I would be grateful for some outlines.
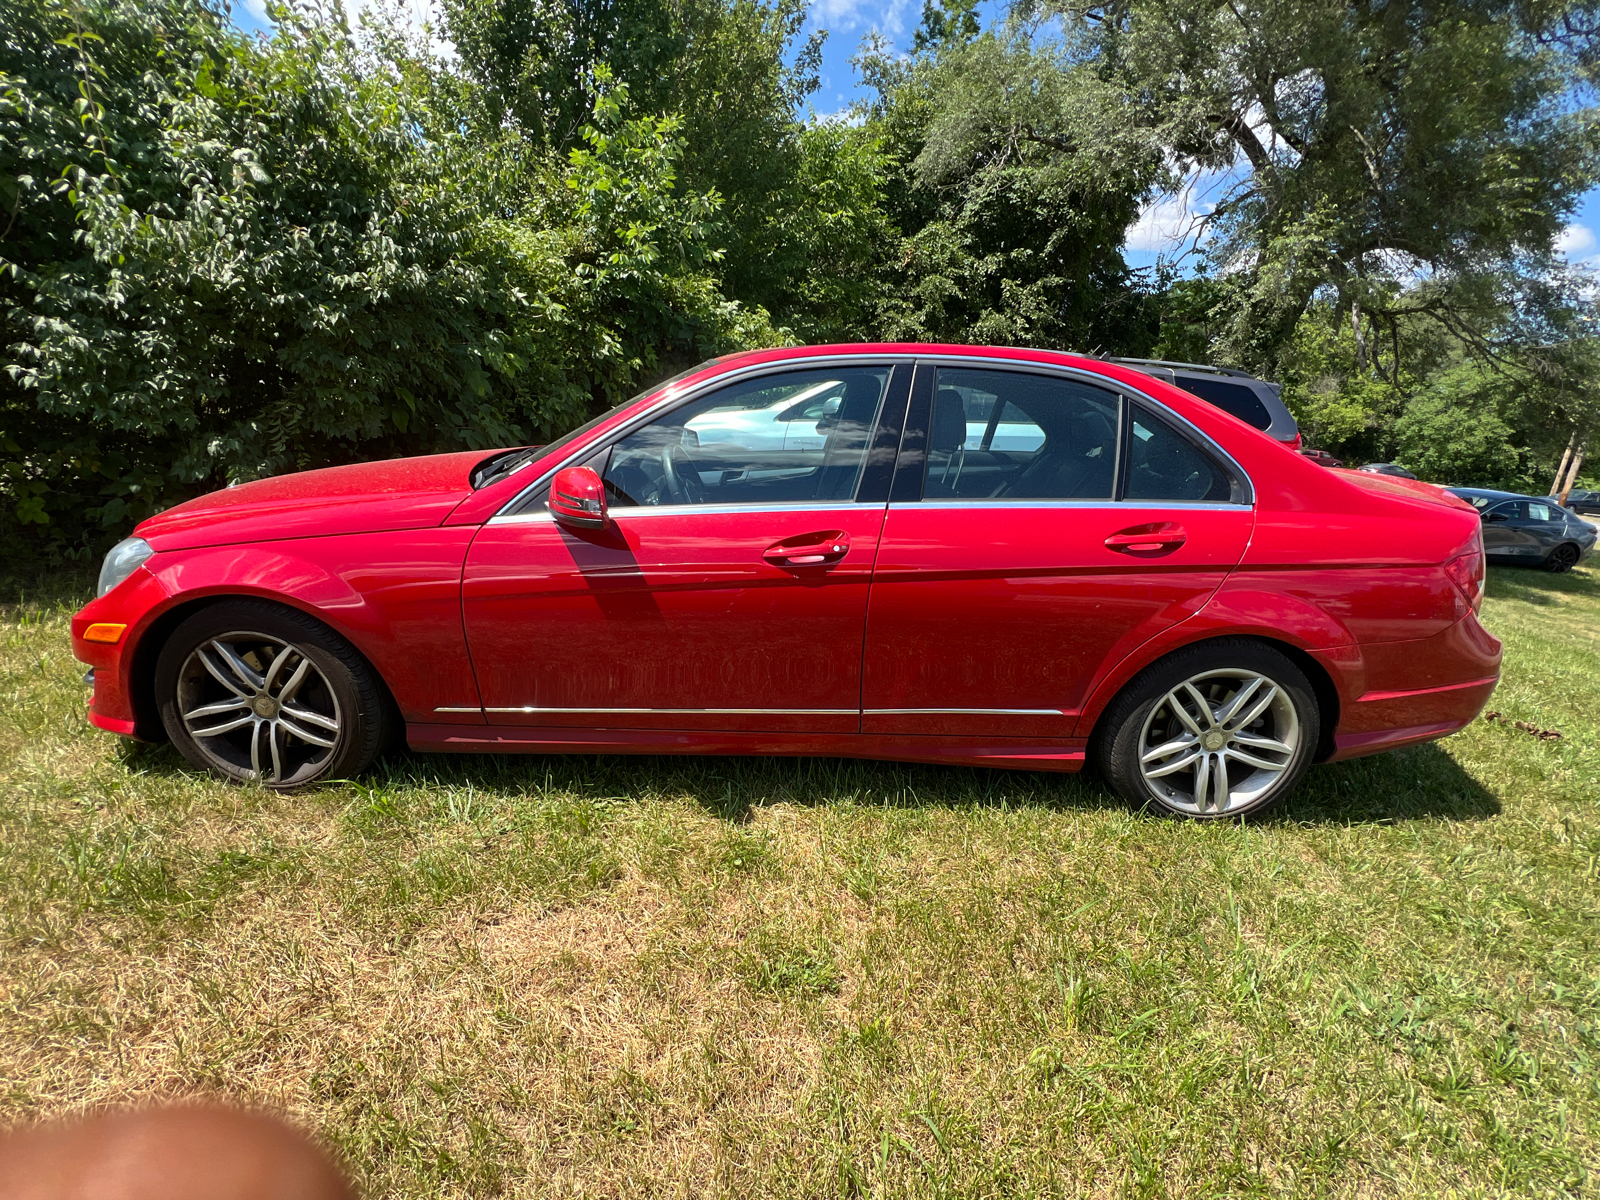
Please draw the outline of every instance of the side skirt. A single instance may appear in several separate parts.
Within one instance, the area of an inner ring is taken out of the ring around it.
[[[1085,762],[1085,742],[1081,739],[1047,741],[864,734],[806,734],[715,732],[633,729],[587,729],[538,727],[480,727],[434,724],[409,724],[406,741],[413,751],[431,752],[563,754],[673,754],[843,757],[1013,769],[1077,772]]]

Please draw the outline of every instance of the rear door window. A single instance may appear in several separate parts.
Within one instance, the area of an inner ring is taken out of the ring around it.
[[[1555,513],[1551,506],[1543,503],[1533,502],[1528,502],[1527,507],[1529,518],[1534,521],[1543,522],[1548,522],[1555,519]]]
[[[1039,499],[1112,499],[1120,402],[1114,392],[1075,380],[1024,372],[940,367],[937,371],[923,491],[925,499],[958,498],[974,500]]]

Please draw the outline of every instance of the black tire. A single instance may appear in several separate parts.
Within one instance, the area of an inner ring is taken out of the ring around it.
[[[1564,544],[1557,547],[1552,551],[1543,564],[1545,569],[1551,573],[1565,573],[1575,567],[1580,558],[1580,554],[1576,546],[1569,544]]]
[[[1177,651],[1145,669],[1125,686],[1100,718],[1092,750],[1101,771],[1114,790],[1134,805],[1194,819],[1231,820],[1262,814],[1294,790],[1311,764],[1321,733],[1321,711],[1305,673],[1283,653],[1252,639],[1227,637]],[[1258,703],[1266,703],[1265,711],[1228,733],[1228,724],[1207,724],[1250,687],[1233,719],[1247,717]],[[1187,722],[1173,711],[1171,696],[1187,681],[1193,682],[1207,704],[1210,716],[1200,713],[1199,700],[1185,700]],[[1214,786],[1218,763],[1228,784],[1224,804],[1207,806],[1221,789]],[[1168,746],[1167,756],[1150,761],[1148,770],[1172,773],[1148,779],[1143,761]],[[1259,767],[1236,756],[1250,754]],[[1202,764],[1208,769],[1204,782],[1198,777]],[[1213,748],[1206,737],[1224,739]],[[1287,746],[1288,753],[1262,746]]]
[[[155,672],[156,699],[161,719],[174,745],[193,764],[232,781],[285,790],[354,775],[370,764],[384,744],[390,723],[386,694],[362,656],[328,628],[304,613],[268,602],[244,599],[216,603],[182,622],[163,646]]]

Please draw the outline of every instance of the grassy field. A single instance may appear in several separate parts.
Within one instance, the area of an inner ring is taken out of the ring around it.
[[[73,595],[23,599],[0,610],[0,1124],[162,1096],[218,1094],[286,1111],[335,1146],[372,1196],[1600,1195],[1600,574],[1492,573],[1485,621],[1508,644],[1505,681],[1491,704],[1508,722],[1481,722],[1445,743],[1321,769],[1274,819],[1246,827],[1188,824],[1135,814],[1092,779],[832,761],[402,757],[354,784],[288,797],[211,783],[163,747],[132,748],[89,728],[66,628]],[[1564,735],[1541,741],[1514,720]]]

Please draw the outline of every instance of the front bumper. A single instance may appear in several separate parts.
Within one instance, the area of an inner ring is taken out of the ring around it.
[[[98,728],[127,737],[138,737],[138,715],[132,690],[133,668],[139,640],[158,616],[170,597],[160,583],[143,565],[105,595],[89,602],[71,619],[73,655],[91,668],[84,680],[93,687],[88,714],[89,722]],[[90,626],[109,623],[127,626],[122,635],[115,643],[86,640],[83,635]]]

